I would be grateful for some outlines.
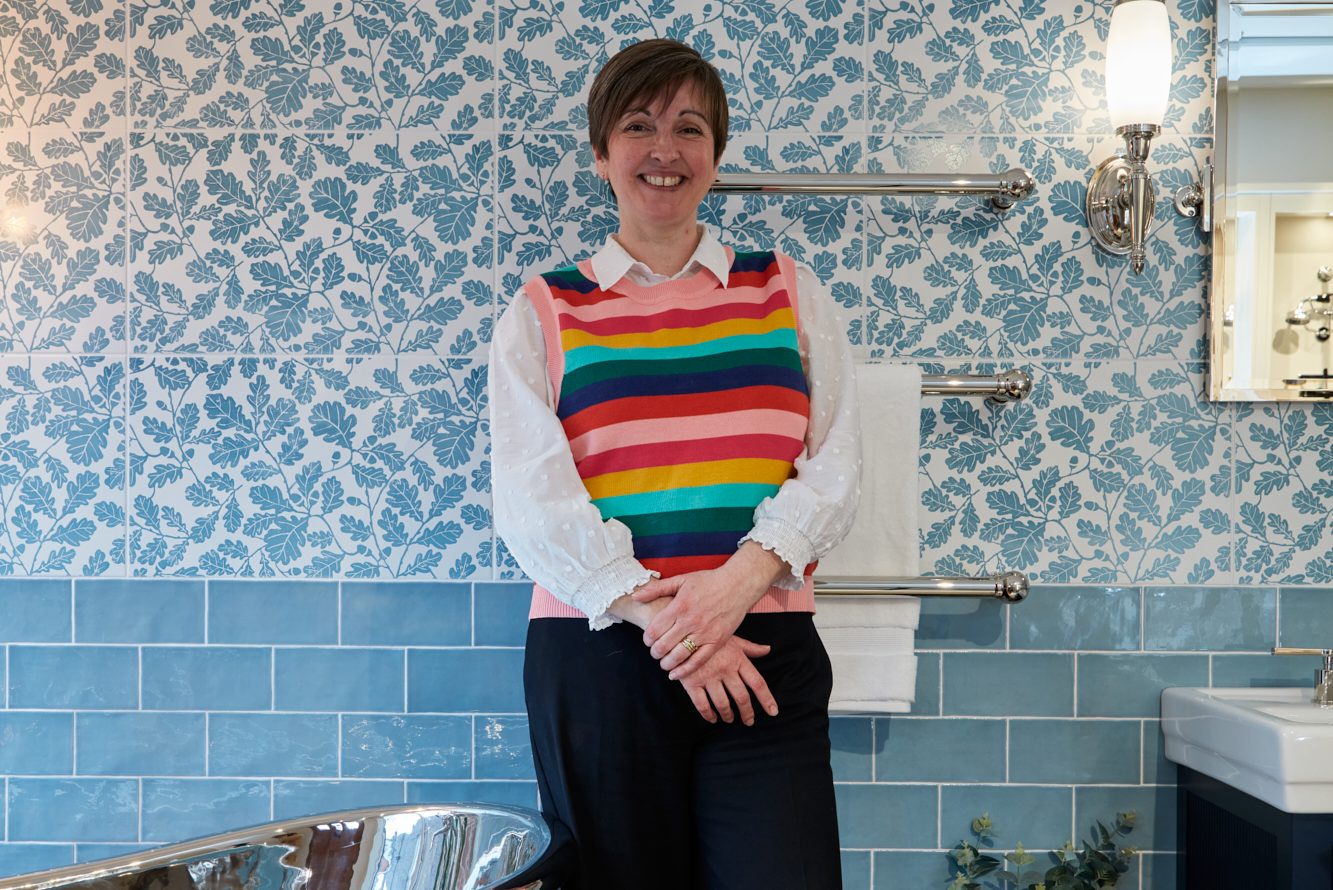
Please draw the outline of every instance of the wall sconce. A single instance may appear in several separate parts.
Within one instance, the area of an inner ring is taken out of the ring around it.
[[[1155,207],[1156,193],[1146,165],[1152,139],[1159,134],[1169,100],[1172,60],[1169,20],[1164,0],[1115,0],[1107,43],[1105,80],[1111,124],[1125,141],[1125,151],[1102,162],[1094,171],[1088,187],[1086,214],[1094,242],[1110,253],[1129,256],[1133,273],[1142,273],[1146,258],[1146,242]],[[1178,212],[1193,217],[1201,206],[1208,211],[1203,187],[1195,185],[1179,189],[1174,198]],[[1204,231],[1210,228],[1205,214]]]

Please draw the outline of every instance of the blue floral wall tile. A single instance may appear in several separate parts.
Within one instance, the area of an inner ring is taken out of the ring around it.
[[[728,0],[716,60],[727,89],[735,132],[765,132],[798,131],[830,133],[846,130],[864,132],[864,103],[862,93],[864,81],[865,27],[864,0],[802,0],[780,3],[769,0]]]
[[[494,9],[484,0],[430,0],[419,4],[399,0],[266,3],[259,0],[168,0],[150,3],[134,0],[130,5],[132,112],[137,128],[259,128],[291,127],[306,130],[361,130],[442,125],[465,131],[492,119]]]
[[[71,358],[28,356],[0,358],[0,575],[103,575],[124,573],[125,360],[96,355]]]
[[[725,10],[721,0],[653,0],[644,4],[627,0],[584,0],[576,6],[558,0],[537,0],[533,2],[499,1],[498,6],[498,111],[504,129],[586,131],[586,96],[593,77],[608,58],[626,44],[655,37],[667,37],[689,44],[714,63]]]
[[[1150,261],[1142,275],[1130,275],[1127,263],[1094,247],[1087,232],[1083,205],[1089,171],[1117,148],[1111,141],[1064,137],[947,139],[909,137],[869,138],[869,166],[887,171],[978,173],[1024,167],[1038,180],[1037,193],[1001,216],[980,201],[930,198],[868,200],[866,241],[869,284],[866,335],[873,355],[1024,356],[1058,358],[1197,358],[1202,355],[1203,303],[1196,298],[1207,270],[1207,255],[1195,227],[1175,226],[1171,195],[1176,187],[1197,179],[1210,143],[1160,139],[1152,155],[1159,198]]]
[[[0,130],[58,125],[91,129],[106,125],[107,114],[123,116],[126,80],[125,67],[126,7],[120,0],[81,0],[77,2],[41,2],[37,0],[8,0],[0,8],[0,116]],[[117,128],[123,130],[123,117]]]
[[[129,392],[132,420],[130,500],[133,571],[139,575],[194,574],[377,577],[469,577],[478,571],[477,554],[490,539],[489,482],[481,420],[487,409],[484,365],[463,359],[240,359],[160,358],[132,359]]]
[[[1333,406],[1289,404],[1237,405],[1235,417],[1236,559],[1240,583],[1270,582],[1325,584],[1333,580],[1333,560],[1329,555],[1329,525],[1333,518],[1333,453],[1328,446],[1333,433]]]
[[[926,405],[922,417],[922,563],[942,575],[969,575],[1003,569],[1024,569],[1034,581],[1110,584],[1164,580],[1197,583],[1229,580],[1230,508],[1230,409],[1200,401],[1201,368],[1187,364],[1117,363],[1031,365],[1035,389],[1027,400],[998,408],[952,398]]]
[[[874,131],[932,133],[1109,132],[1104,100],[1103,66],[1111,3],[1106,0],[1028,0],[1008,5],[995,0],[952,0],[948,5],[920,0],[867,0],[869,59],[869,117]],[[1168,6],[1172,20],[1174,67],[1171,104],[1164,125],[1169,132],[1211,133],[1211,78],[1213,7],[1212,0],[1190,0]]]
[[[131,279],[135,349],[179,352],[466,353],[491,313],[491,283],[484,270],[491,260],[491,141],[422,130],[349,136],[267,135],[135,134],[130,169],[133,192]]]
[[[51,126],[29,129],[20,126],[0,131],[0,191],[4,196],[0,219],[0,352],[124,352],[125,304],[123,269],[126,245],[125,136],[114,129],[81,131]],[[104,107],[87,113],[83,122],[105,127],[109,121]]]

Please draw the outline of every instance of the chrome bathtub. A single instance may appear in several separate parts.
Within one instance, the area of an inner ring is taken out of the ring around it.
[[[408,806],[356,810],[267,824],[104,860],[0,879],[0,890],[195,890],[512,890],[557,890],[566,843],[563,828],[546,823],[535,811],[490,805]]]

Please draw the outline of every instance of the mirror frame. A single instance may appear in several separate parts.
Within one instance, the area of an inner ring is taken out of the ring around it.
[[[1257,388],[1228,385],[1223,346],[1226,337],[1234,333],[1233,321],[1227,318],[1227,308],[1236,283],[1233,279],[1235,232],[1239,201],[1228,175],[1239,142],[1233,143],[1232,126],[1238,124],[1230,104],[1229,54],[1233,35],[1235,6],[1323,7],[1333,11],[1333,0],[1219,0],[1217,5],[1214,68],[1214,121],[1211,272],[1208,290],[1208,393],[1210,400],[1222,402],[1268,402],[1291,401],[1316,403],[1333,400],[1333,386],[1315,395],[1297,388]]]

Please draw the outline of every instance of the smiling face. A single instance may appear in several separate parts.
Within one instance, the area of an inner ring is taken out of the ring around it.
[[[667,100],[645,104],[635,103],[611,126],[604,155],[595,154],[596,169],[610,184],[616,196],[622,231],[652,233],[694,227],[699,205],[716,178],[719,159],[715,156],[714,136],[694,85],[688,81]]]

